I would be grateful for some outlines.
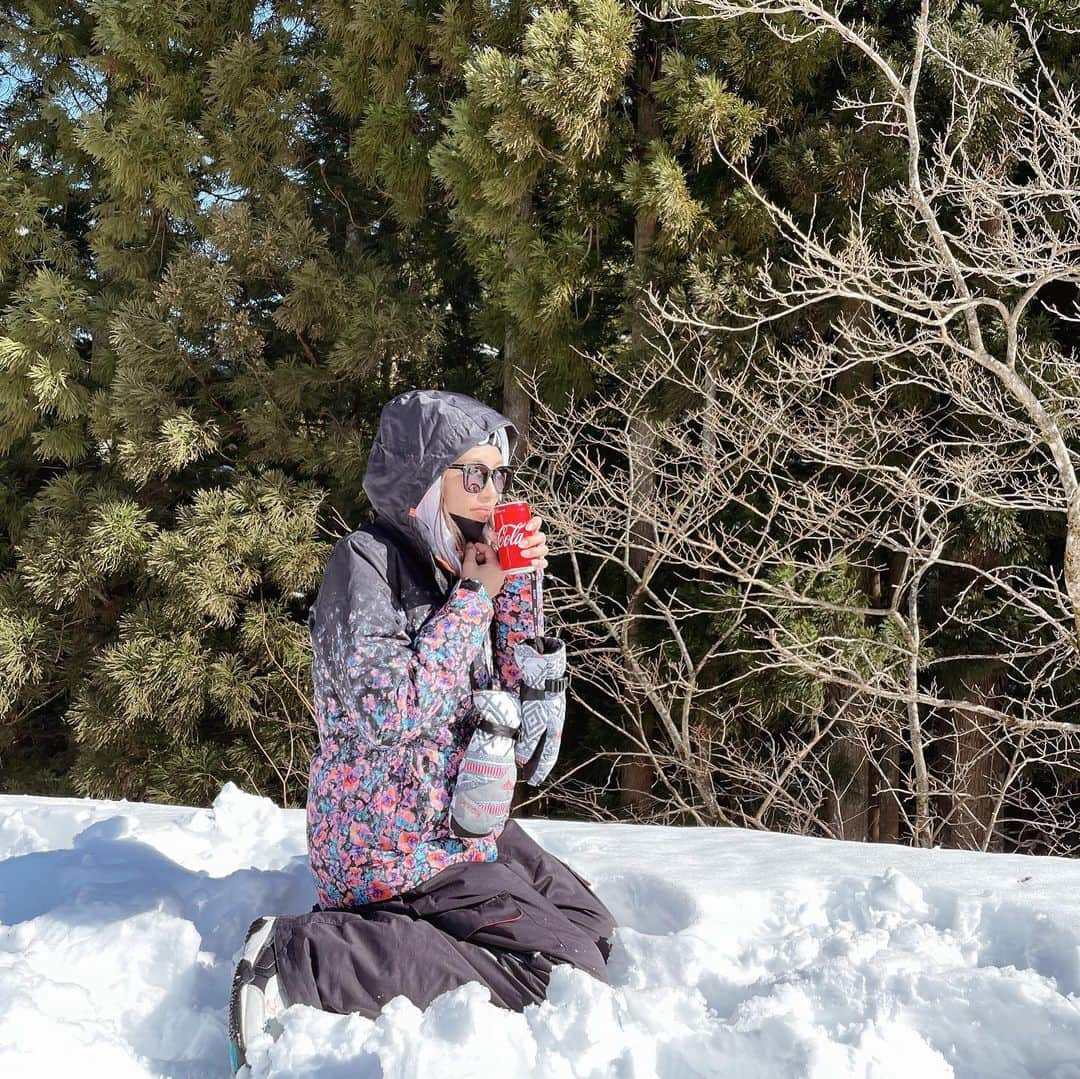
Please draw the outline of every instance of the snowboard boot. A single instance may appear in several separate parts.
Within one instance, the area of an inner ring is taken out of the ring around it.
[[[266,1029],[275,1037],[281,1030],[278,1018],[288,1005],[281,988],[273,942],[274,917],[259,917],[251,924],[246,936],[242,955],[234,974],[229,1005],[229,1038],[230,1060],[234,1074],[247,1064],[246,1052],[251,1039]]]

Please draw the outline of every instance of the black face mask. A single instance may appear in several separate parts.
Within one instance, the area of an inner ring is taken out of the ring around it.
[[[484,539],[484,530],[486,526],[486,522],[450,513],[450,516],[460,529],[463,535],[468,542],[478,542]]]

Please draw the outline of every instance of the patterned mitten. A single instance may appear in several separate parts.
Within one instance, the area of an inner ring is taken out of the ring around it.
[[[458,773],[450,808],[451,831],[459,837],[476,838],[487,836],[504,824],[509,814],[516,775],[514,755],[515,740],[520,724],[520,705],[517,695],[511,691],[475,689],[472,694],[474,706],[480,714],[480,719],[467,748]]]
[[[549,774],[558,756],[565,714],[566,678],[566,644],[556,637],[542,636],[543,653],[539,652],[529,643],[520,643],[514,646],[514,657],[523,674],[520,686],[521,710],[521,727],[516,750],[516,762],[522,769],[522,779],[537,787]]]

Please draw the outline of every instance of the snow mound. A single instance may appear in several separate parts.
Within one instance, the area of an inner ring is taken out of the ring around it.
[[[684,829],[526,819],[526,831],[585,876],[618,919],[606,986],[567,966],[554,970],[547,1000],[518,1014],[495,1008],[483,986],[473,983],[444,994],[423,1011],[397,997],[375,1021],[296,1006],[285,1011],[279,1038],[261,1037],[250,1049],[249,1079],[466,1079],[653,1079],[724,1076],[736,1079],[1024,1079],[1080,1079],[1080,866],[1070,860],[855,844],[732,829]],[[315,901],[306,858],[304,815],[226,784],[209,809],[0,795],[0,1073],[7,1079],[72,1074],[113,1078],[228,1079],[226,1002],[246,927],[260,913],[306,913]]]

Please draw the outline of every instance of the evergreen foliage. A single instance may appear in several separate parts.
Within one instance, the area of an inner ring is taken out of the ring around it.
[[[381,405],[406,387],[443,385],[498,403],[508,364],[539,372],[549,398],[601,393],[587,357],[599,349],[627,364],[646,362],[637,320],[646,287],[708,311],[740,295],[774,248],[769,222],[714,151],[747,161],[773,197],[801,218],[844,224],[865,179],[878,191],[903,172],[894,143],[859,132],[834,109],[838,94],[872,87],[874,76],[826,35],[812,48],[780,40],[751,16],[734,23],[649,21],[629,0],[550,0],[529,6],[472,0],[328,0],[258,4],[187,0],[172,5],[48,0],[5,5],[4,73],[0,85],[0,734],[0,789],[205,803],[227,779],[302,805],[313,735],[305,617],[334,538],[361,523],[363,466]],[[996,2],[951,7],[939,16],[962,47],[991,69],[1025,62]],[[1011,518],[958,521],[958,542],[1045,564],[1055,543],[1042,522]],[[762,679],[748,681],[747,698],[781,730],[824,708],[820,685]],[[885,52],[907,48],[915,3],[858,6]],[[850,595],[860,586],[848,566],[830,566],[815,584],[822,596]],[[860,662],[883,662],[886,629],[856,626]],[[697,636],[701,651],[738,616],[721,605]],[[739,365],[738,344],[716,340],[714,362],[723,371]],[[796,635],[827,632],[790,611],[776,611]],[[569,756],[604,747],[604,731],[587,728]],[[927,86],[940,116],[949,105],[930,69]],[[649,407],[673,415],[689,402],[661,397]],[[779,322],[774,333],[796,339],[803,327]],[[1048,319],[1030,332],[1062,332]]]
[[[6,209],[0,224],[0,656],[0,788],[204,803],[228,778],[301,805],[313,738],[305,616],[334,537],[360,521],[363,466],[374,423],[386,398],[410,385],[451,380],[472,351],[453,252],[437,225],[408,236],[386,221],[393,201],[348,159],[349,121],[328,90],[337,49],[304,5],[185,3],[169,7],[108,0],[92,4],[7,6],[0,176]]]

